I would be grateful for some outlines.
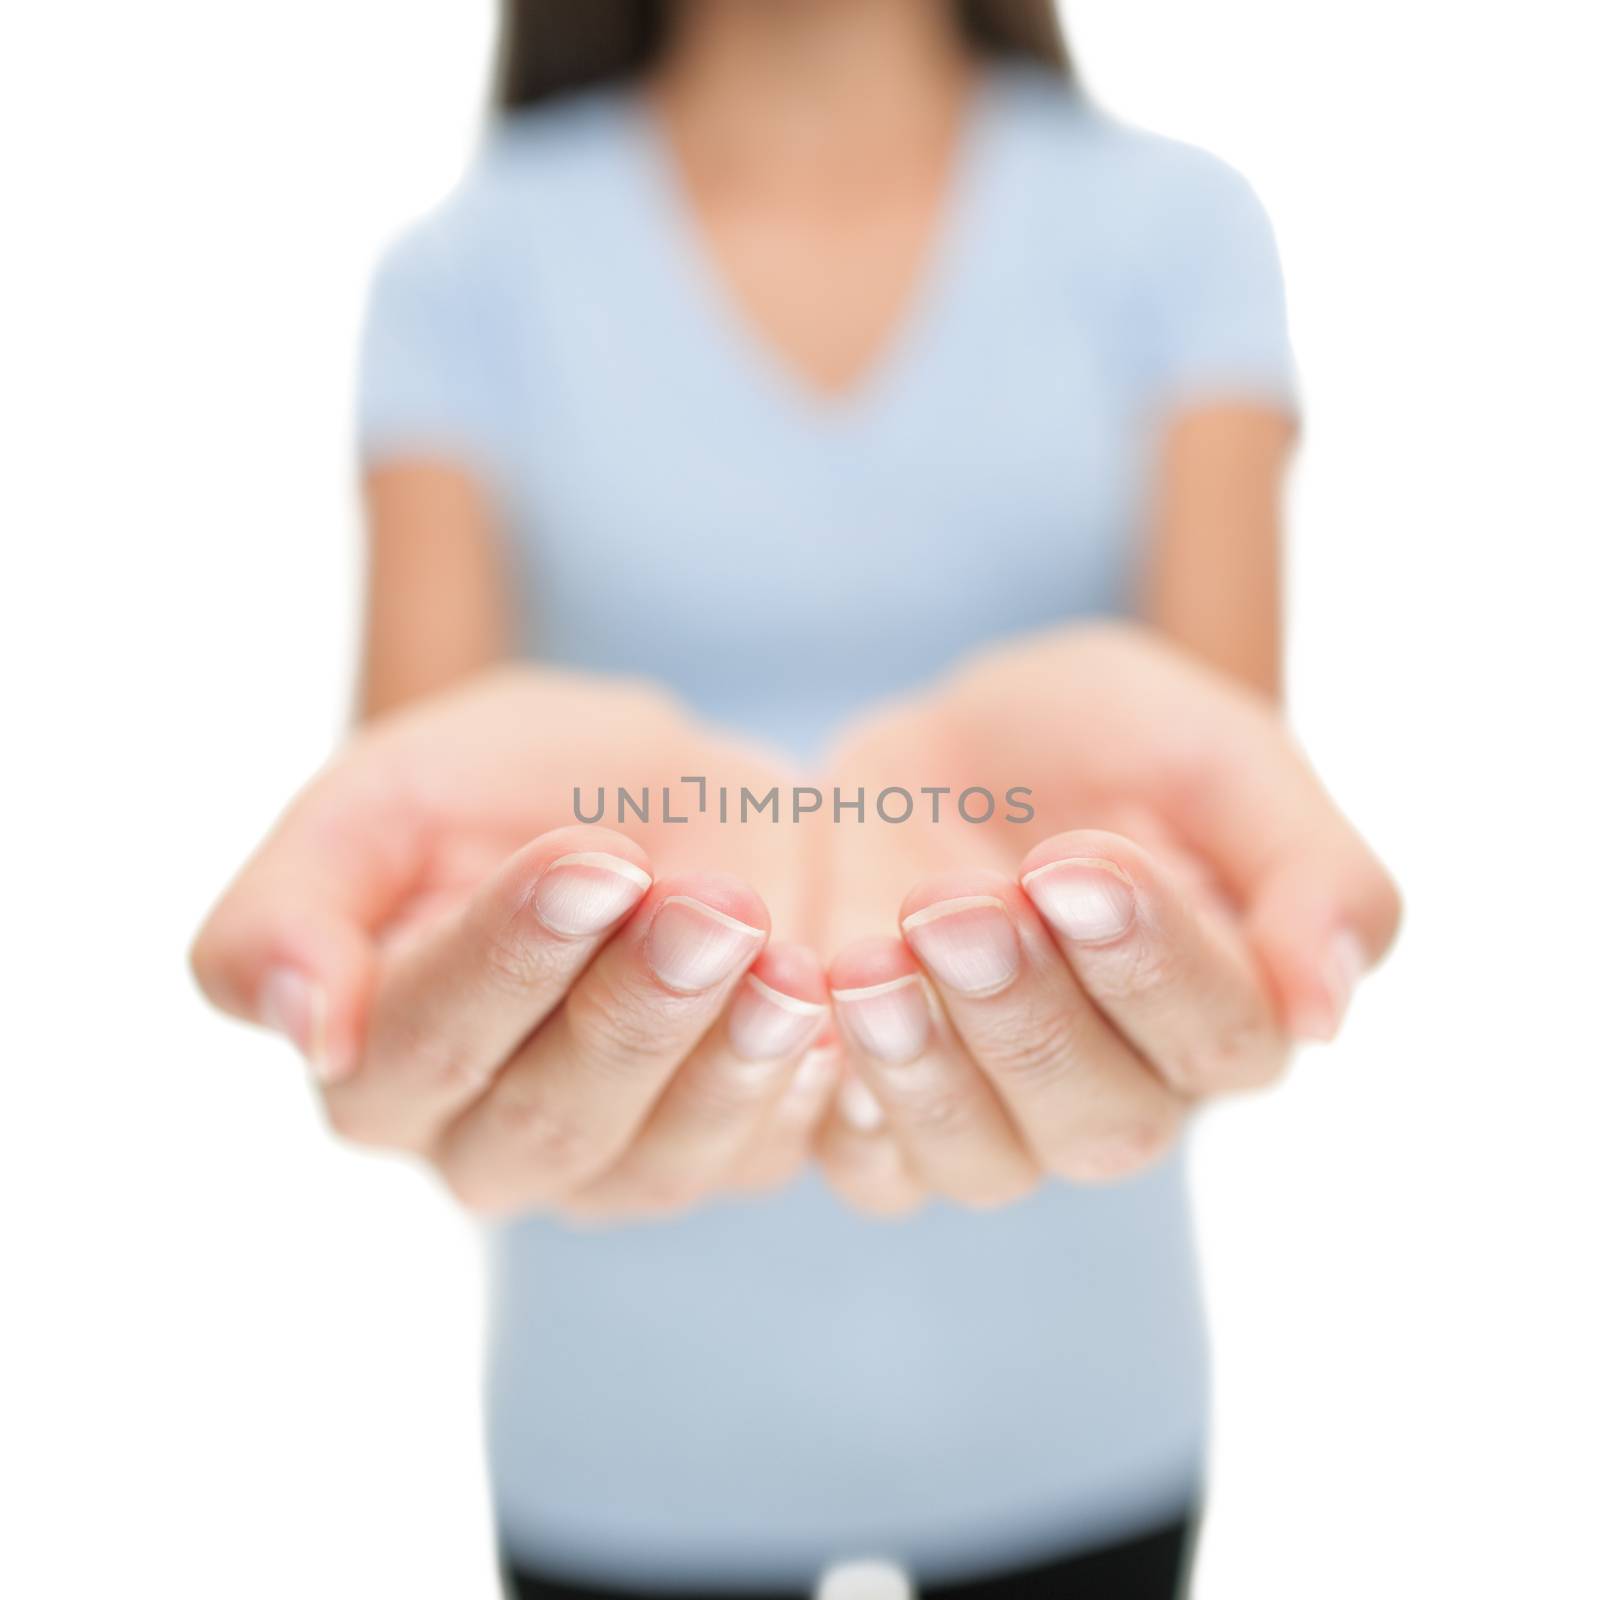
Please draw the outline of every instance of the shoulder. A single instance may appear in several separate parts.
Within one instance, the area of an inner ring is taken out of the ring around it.
[[[1247,178],[1228,162],[1197,146],[1122,122],[1089,102],[1084,96],[1037,73],[1023,72],[1005,85],[1015,127],[1031,171],[1031,190],[1060,227],[1080,230],[1086,216],[1092,219],[1097,237],[1139,249],[1160,248],[1211,228],[1230,233],[1240,230],[1271,236],[1265,210]]]
[[[526,254],[569,236],[574,216],[606,190],[606,171],[615,169],[622,126],[629,112],[620,91],[598,90],[568,96],[545,106],[503,117],[486,129],[475,154],[453,187],[431,208],[402,226],[392,237],[379,262],[378,283],[467,283],[478,289],[490,288],[495,278],[526,265]]]
[[[1103,335],[1106,346],[1143,387],[1165,394],[1246,393],[1280,401],[1292,396],[1294,384],[1282,275],[1272,228],[1262,204],[1245,177],[1225,161],[1193,145],[1123,124],[1059,85],[1028,79],[1011,92],[1025,238],[1046,294],[1070,285],[1072,305]]]

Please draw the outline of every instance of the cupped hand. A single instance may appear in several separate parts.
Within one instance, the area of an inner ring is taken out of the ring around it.
[[[1324,793],[1270,705],[1137,628],[1106,625],[1022,641],[982,657],[927,696],[871,717],[843,740],[831,769],[848,790],[910,789],[923,801],[905,823],[875,815],[835,828],[830,857],[830,990],[850,1065],[818,1146],[832,1183],[857,1206],[886,1213],[911,1209],[932,1193],[979,1207],[1006,1203],[1049,1174],[1080,1182],[1124,1177],[1161,1157],[1198,1099],[1266,1083],[1282,1071],[1295,1038],[1331,1038],[1359,975],[1388,948],[1398,920],[1398,896],[1381,866]],[[963,819],[956,802],[966,792],[974,816],[995,796],[995,817],[978,826]],[[1007,793],[1026,788],[1024,805],[1007,805]]]
[[[936,1193],[978,1207],[1006,1203],[1049,1174],[1085,1182],[1132,1173],[1162,1155],[1198,1098],[1265,1082],[1281,1071],[1294,1037],[1330,1037],[1357,977],[1391,941],[1399,905],[1385,873],[1321,790],[1270,706],[1136,628],[1098,627],[1027,639],[979,658],[923,697],[881,710],[842,740],[825,780],[867,804],[800,825],[657,806],[623,831],[571,826],[574,790],[669,788],[694,775],[756,794],[794,783],[777,760],[699,728],[672,700],[643,685],[512,668],[372,726],[306,790],[216,908],[193,952],[202,987],[224,1009],[281,1027],[319,1065],[334,1126],[354,1140],[422,1152],[474,1208],[607,1215],[676,1210],[717,1190],[782,1183],[817,1149],[836,1189],[863,1210],[899,1212]],[[813,949],[835,952],[826,980]],[[768,943],[772,928],[804,943]]]
[[[798,1068],[827,1011],[821,964],[803,945],[769,943],[771,928],[796,925],[804,889],[800,836],[762,824],[719,823],[679,804],[670,823],[659,790],[697,772],[762,791],[780,776],[761,756],[699,730],[670,699],[637,684],[511,668],[371,726],[304,791],[219,903],[196,941],[192,963],[206,993],[227,1011],[276,1026],[296,1040],[319,1071],[332,1125],[354,1141],[422,1153],[473,1208],[496,1213],[548,1206],[595,1216],[680,1209],[719,1185],[777,1182],[800,1162],[832,1087],[827,1052]],[[575,786],[591,797],[599,784],[656,792],[650,822],[622,831],[573,824]]]

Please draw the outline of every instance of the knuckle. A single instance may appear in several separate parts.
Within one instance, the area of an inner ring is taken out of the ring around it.
[[[1038,1185],[1038,1175],[1036,1171],[1024,1169],[986,1177],[974,1183],[958,1199],[970,1209],[987,1212],[1001,1210],[1022,1200],[1035,1191]]]
[[[834,1194],[849,1208],[861,1214],[878,1219],[887,1219],[908,1214],[922,1203],[923,1195],[918,1186],[898,1175],[892,1176],[876,1168],[864,1171],[856,1161],[827,1159],[823,1164],[823,1175]]]
[[[780,1063],[736,1063],[728,1061],[685,1071],[680,1079],[681,1090],[700,1119],[743,1120],[763,1105],[780,1070]]]
[[[518,998],[546,977],[551,965],[548,941],[539,931],[530,900],[509,912],[484,940],[483,971],[488,983],[497,993]]]
[[[893,1107],[895,1120],[909,1136],[928,1138],[947,1136],[960,1130],[970,1119],[971,1096],[959,1089],[949,1085],[916,1090],[895,1101]]]
[[[593,973],[569,994],[563,1010],[574,1050],[585,1059],[603,1063],[624,1063],[640,1057],[652,1058],[660,1053],[671,1023],[664,1007],[656,1008],[640,996]]]
[[[1067,1141],[1051,1166],[1055,1175],[1073,1183],[1088,1184],[1114,1183],[1137,1175],[1157,1163],[1171,1149],[1176,1137],[1176,1123],[1151,1119],[1121,1123],[1114,1128],[1081,1134]]]
[[[639,1175],[630,1186],[630,1198],[634,1209],[654,1215],[674,1215],[687,1211],[702,1195],[702,1185],[691,1174],[668,1171],[651,1171]]]
[[[994,1074],[1028,1087],[1054,1082],[1070,1065],[1076,1052],[1079,1028],[1065,1007],[1011,1017],[985,1035],[977,1052],[984,1066]]]
[[[1173,953],[1160,940],[1136,937],[1118,944],[1100,947],[1081,956],[1089,975],[1089,982],[1096,997],[1113,1004],[1135,1003],[1161,991],[1174,977]]]
[[[450,1031],[436,1031],[398,1019],[386,1018],[374,1037],[368,1053],[380,1076],[452,1094],[458,1092],[477,1094],[493,1077],[493,1068],[485,1066],[462,1038]]]
[[[520,1093],[504,1092],[490,1097],[486,1105],[496,1140],[508,1149],[516,1163],[528,1173],[531,1184],[544,1185],[568,1181],[594,1164],[597,1154],[593,1137],[542,1099]]]
[[[1244,1019],[1220,1026],[1203,1037],[1185,1040],[1175,1051],[1169,1071],[1170,1080],[1183,1092],[1204,1094],[1234,1088],[1245,1089],[1265,1086],[1280,1077],[1287,1063],[1288,1050],[1276,1033],[1255,1019]]]
[[[886,1138],[846,1138],[834,1136],[826,1139],[818,1150],[818,1164],[825,1178],[842,1195],[853,1195],[859,1191],[870,1189],[882,1190],[900,1187],[907,1181],[898,1144]]]

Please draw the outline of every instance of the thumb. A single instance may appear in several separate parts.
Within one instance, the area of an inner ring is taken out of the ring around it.
[[[1358,979],[1384,955],[1395,937],[1400,917],[1400,897],[1387,871],[1326,792],[1275,711],[1238,702],[1207,722],[1206,738],[1181,790],[1179,828],[1201,849],[1241,909],[1251,946],[1276,994],[1285,1025],[1296,1038],[1325,1040],[1334,1037]]]
[[[1399,897],[1386,871],[1358,839],[1354,848],[1313,849],[1284,858],[1260,885],[1247,914],[1247,936],[1276,993],[1288,1032],[1302,1040],[1330,1041],[1337,1032],[1359,980],[1381,958],[1393,941],[1400,915]]]
[[[350,1076],[358,1059],[375,966],[374,938],[410,882],[417,853],[410,828],[345,766],[335,766],[323,774],[297,799],[211,911],[190,949],[190,966],[204,994],[222,1011],[282,1032],[302,1052],[318,1077],[330,1082]]]

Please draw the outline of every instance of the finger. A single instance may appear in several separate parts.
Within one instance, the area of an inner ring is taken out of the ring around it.
[[[791,1181],[809,1162],[819,1128],[838,1087],[844,1055],[835,1039],[828,1039],[825,1032],[822,1041],[807,1049],[778,1100],[769,1107],[731,1166],[727,1179],[729,1187],[748,1191],[771,1191]]]
[[[1289,1046],[1273,1000],[1240,932],[1145,850],[1116,834],[1081,829],[1046,840],[1029,852],[1021,866],[1021,888],[1044,919],[1083,990],[1139,1056],[1183,1096],[1198,1096],[1259,1086],[1282,1072]]]
[[[553,1012],[610,934],[645,895],[652,881],[644,850],[620,833],[575,825],[543,835],[506,860],[466,902],[385,961],[373,1001],[359,1070],[349,1081],[330,1087],[327,1106],[336,1129],[359,1142],[420,1149],[428,1145],[443,1123],[477,1097],[533,1030]]]
[[[365,762],[348,755],[319,775],[291,806],[214,907],[191,947],[190,964],[203,992],[219,1009],[280,1031],[298,1047],[319,1077],[331,1083],[355,1069],[375,963],[374,932],[412,884],[424,844],[416,821],[395,799],[396,790]]]
[[[883,1108],[866,1084],[848,1067],[816,1141],[819,1164],[828,1184],[848,1206],[865,1214],[882,1218],[904,1217],[920,1209],[928,1197],[926,1189],[911,1170],[899,1143],[890,1130]]]
[[[955,1031],[1007,1107],[1040,1164],[1057,1176],[1084,1182],[1124,1177],[1148,1165],[1169,1149],[1181,1125],[1185,1104],[1133,1051],[1087,997],[1037,914],[1014,881],[998,873],[968,871],[931,880],[909,895],[901,914],[906,937],[935,985]]]
[[[805,1050],[828,1017],[826,982],[820,960],[803,946],[768,946],[738,986],[723,1017],[677,1070],[640,1130],[613,1167],[576,1195],[577,1210],[673,1212],[685,1209],[718,1187],[770,1108],[782,1097]]]
[[[483,1095],[442,1131],[433,1156],[458,1196],[472,1208],[498,1212],[548,1203],[571,1195],[614,1163],[644,1120],[673,1073],[717,1020],[738,980],[760,952],[769,931],[766,907],[751,888],[722,874],[701,873],[658,882],[626,926],[614,936],[570,990],[563,1005],[516,1054]]]
[[[899,938],[864,939],[842,952],[830,966],[829,981],[839,1027],[856,1075],[881,1105],[911,1169],[931,1190],[971,1206],[1005,1205],[1029,1191],[1037,1180],[1036,1167],[994,1090],[929,1004],[915,960]]]

